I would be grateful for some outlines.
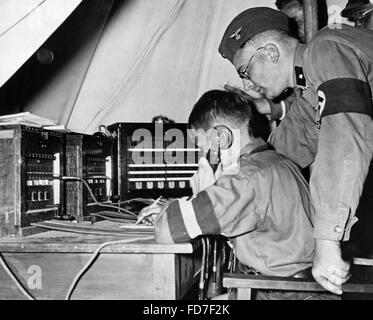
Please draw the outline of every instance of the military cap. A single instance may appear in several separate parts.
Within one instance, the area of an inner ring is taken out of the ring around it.
[[[354,11],[367,4],[369,4],[369,0],[349,0],[345,8],[342,10],[341,15],[342,17],[349,18]]]
[[[248,40],[257,34],[271,30],[276,30],[290,32],[289,23],[289,19],[287,15],[277,10],[266,7],[255,7],[244,11],[234,18],[227,28],[221,41],[219,48],[219,53],[225,58],[233,62],[233,58],[238,49],[242,47]]]

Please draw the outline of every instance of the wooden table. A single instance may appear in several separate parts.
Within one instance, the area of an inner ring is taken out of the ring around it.
[[[197,242],[193,243],[164,245],[158,244],[153,240],[143,240],[128,244],[119,244],[105,247],[98,258],[81,279],[72,295],[71,299],[164,299],[168,300],[181,299],[196,282],[198,278],[201,258],[200,247]],[[0,238],[0,250],[8,265],[29,292],[37,299],[64,299],[72,280],[89,259],[94,251],[104,242],[130,238],[135,236],[110,236],[86,235],[56,231],[49,231],[41,234],[20,238]],[[7,299],[26,299],[0,265],[0,300]]]

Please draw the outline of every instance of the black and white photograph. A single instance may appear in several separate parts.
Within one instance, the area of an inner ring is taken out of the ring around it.
[[[138,319],[192,319],[196,317],[231,319],[238,313],[238,306],[247,308],[261,300],[299,301],[304,300],[373,300],[373,0],[0,0],[0,301],[23,300],[71,300],[130,301],[125,308],[134,310]]]

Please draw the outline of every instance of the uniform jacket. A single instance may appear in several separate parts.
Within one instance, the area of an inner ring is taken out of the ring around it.
[[[311,195],[316,211],[316,218],[314,224],[314,238],[333,240],[348,240],[352,226],[357,220],[355,215],[373,153],[372,87],[373,83],[373,31],[353,28],[346,25],[340,25],[335,29],[325,28],[318,33],[308,45],[299,45],[295,55],[294,66],[295,90],[297,97],[286,117],[271,135],[269,141],[278,152],[288,157],[302,167],[313,163],[310,184]]]
[[[241,152],[239,173],[232,175],[225,175],[219,178],[216,183],[193,197],[180,199],[172,202],[161,212],[159,216],[166,215],[166,219],[157,219],[155,224],[156,233],[165,231],[171,235],[173,242],[185,242],[202,235],[212,235],[221,234],[230,238],[239,261],[265,275],[290,276],[311,266],[313,258],[314,248],[313,229],[310,217],[313,213],[307,184],[296,165],[274,151],[270,150],[255,152],[258,147],[267,146],[262,139],[256,139],[245,147]]]

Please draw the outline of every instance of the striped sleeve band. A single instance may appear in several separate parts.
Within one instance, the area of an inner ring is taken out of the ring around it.
[[[191,199],[187,197],[171,202],[168,208],[166,209],[168,222],[172,239],[176,243],[189,241],[201,235],[207,235],[220,234],[220,226],[217,217],[215,216],[213,204],[208,196],[207,192],[204,191],[199,193],[197,197]]]

